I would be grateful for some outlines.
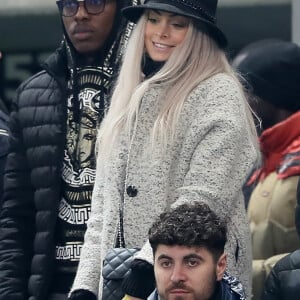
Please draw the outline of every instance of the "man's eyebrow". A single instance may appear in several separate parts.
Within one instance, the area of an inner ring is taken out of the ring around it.
[[[196,259],[203,260],[203,257],[202,256],[195,253],[191,253],[193,254],[189,254],[183,257],[184,260],[192,259],[192,258]],[[171,257],[166,254],[162,254],[158,256],[157,260],[165,259],[169,259],[172,260],[172,257]]]
[[[165,254],[162,254],[158,256],[157,260],[166,259],[173,259],[171,257]]]
[[[202,256],[195,253],[194,253],[184,256],[184,260],[192,259],[196,259],[203,260],[203,257]]]

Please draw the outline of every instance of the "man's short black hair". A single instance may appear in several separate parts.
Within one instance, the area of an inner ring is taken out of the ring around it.
[[[219,218],[210,208],[206,203],[196,202],[192,204],[183,204],[175,208],[161,214],[157,220],[153,224],[149,230],[149,239],[154,255],[159,245],[175,246],[175,245],[191,247],[204,247],[211,252],[216,261],[224,251],[225,244],[227,240],[227,224]]]

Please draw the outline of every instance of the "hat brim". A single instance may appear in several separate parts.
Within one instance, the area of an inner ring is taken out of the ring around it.
[[[192,18],[195,22],[196,27],[200,29],[204,29],[205,32],[212,36],[217,42],[221,48],[225,48],[228,43],[227,39],[223,32],[214,24],[206,19],[199,16],[187,12],[175,6],[163,3],[149,2],[148,3],[141,5],[126,7],[122,9],[122,13],[125,18],[134,23],[137,23],[140,18],[146,9],[160,10]],[[204,28],[203,27],[204,24]]]

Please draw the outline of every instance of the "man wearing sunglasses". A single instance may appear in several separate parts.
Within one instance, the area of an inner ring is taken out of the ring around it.
[[[95,179],[95,153],[94,148],[97,129],[109,104],[109,94],[122,52],[133,26],[121,18],[121,9],[125,6],[136,4],[137,0],[60,0],[56,2],[62,19],[63,37],[61,45],[46,61],[41,72],[22,83],[12,106],[11,123],[10,151],[7,160],[4,184],[3,206],[0,217],[0,300],[66,300],[76,272],[87,221],[89,217],[92,192]],[[90,124],[87,135],[86,122],[88,118]],[[91,163],[85,162],[87,156]]]

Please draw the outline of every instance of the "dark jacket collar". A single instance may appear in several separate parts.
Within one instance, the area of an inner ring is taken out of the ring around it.
[[[66,81],[68,72],[67,61],[66,51],[64,45],[63,47],[63,43],[54,53],[50,55],[42,65],[42,68],[45,70],[58,81],[58,82],[64,89],[66,86]]]

